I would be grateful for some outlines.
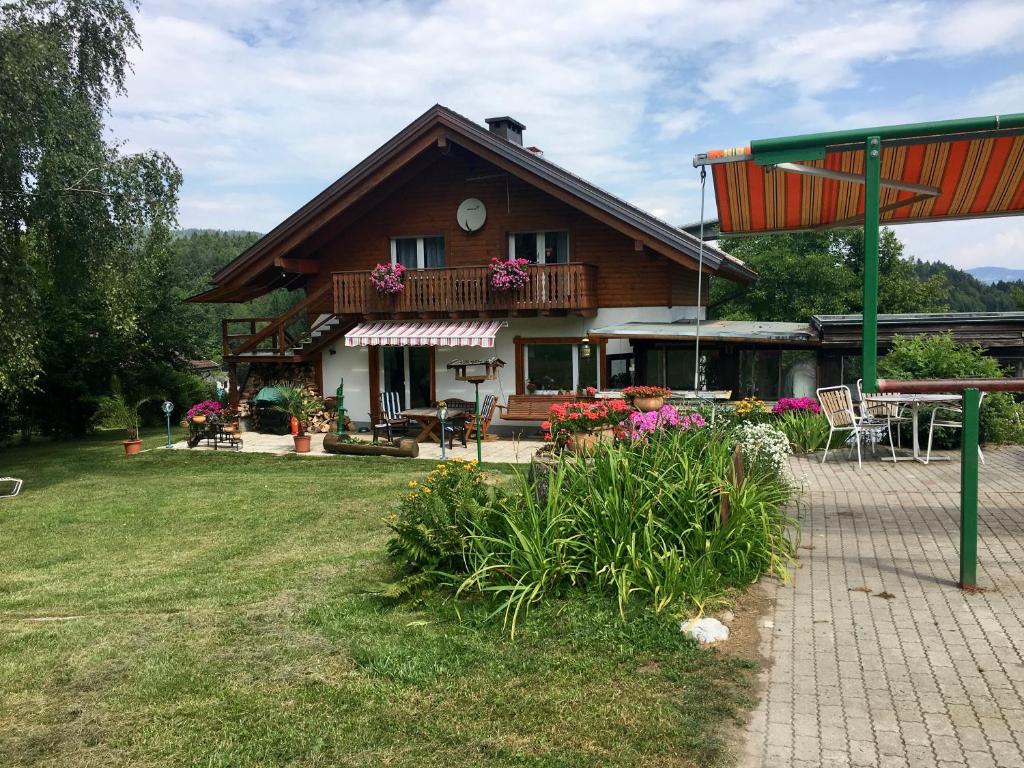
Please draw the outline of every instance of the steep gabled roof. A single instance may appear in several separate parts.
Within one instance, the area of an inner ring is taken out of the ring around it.
[[[374,181],[376,174],[435,132],[459,143],[465,142],[469,149],[542,187],[546,185],[563,193],[571,204],[589,213],[600,212],[622,231],[641,236],[651,248],[693,268],[698,258],[700,245],[698,238],[616,197],[533,152],[501,138],[485,128],[441,105],[435,105],[361,162],[290,216],[213,276],[212,281],[218,287],[192,298],[199,301],[238,301],[252,296],[237,279],[241,272],[249,273],[263,261],[269,268],[275,258],[285,258],[296,246],[299,233],[320,227],[338,213],[337,204],[362,184]],[[757,275],[738,259],[705,243],[703,249],[704,267],[741,282],[752,282]]]

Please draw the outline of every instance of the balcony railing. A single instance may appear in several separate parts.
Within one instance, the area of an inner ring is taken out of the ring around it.
[[[369,281],[370,271],[333,273],[335,315],[449,315],[487,311],[532,312],[589,312],[597,309],[595,266],[581,263],[562,264],[531,265],[527,268],[530,280],[523,287],[507,291],[495,291],[490,284],[490,271],[486,266],[417,270],[407,271],[404,276],[405,288],[399,295],[381,295]]]

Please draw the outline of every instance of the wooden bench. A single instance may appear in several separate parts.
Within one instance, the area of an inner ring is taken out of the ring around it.
[[[507,406],[498,406],[503,412],[502,419],[509,421],[547,421],[550,415],[550,409],[552,405],[570,402],[593,402],[595,398],[582,397],[570,394],[564,395],[517,395],[508,395]]]

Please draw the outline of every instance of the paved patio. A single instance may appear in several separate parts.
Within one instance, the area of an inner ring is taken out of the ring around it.
[[[516,440],[507,438],[483,443],[483,462],[504,463],[529,463],[531,457],[544,443],[539,440]],[[243,440],[242,453],[268,453],[278,455],[294,453],[294,444],[291,435],[273,435],[248,432],[242,434]],[[477,455],[475,442],[471,442],[465,449],[457,440],[451,450],[445,449],[449,458],[475,459]],[[311,452],[303,456],[315,457],[348,458],[342,455],[326,453],[323,449],[324,434],[311,434]],[[436,461],[441,457],[440,445],[436,443],[419,443],[419,458]],[[182,440],[172,445],[174,449],[189,450],[185,442]],[[213,451],[204,444],[190,450],[199,451]],[[370,435],[353,435],[358,439],[370,442]],[[216,450],[223,451],[233,450],[222,446]],[[402,462],[402,457],[394,459]]]
[[[959,454],[948,463],[890,465],[871,459],[861,471],[840,452],[823,467],[814,456],[794,458],[790,466],[804,489],[797,510],[803,532],[795,586],[767,585],[774,604],[762,633],[762,652],[770,662],[763,675],[763,697],[748,728],[744,766],[1024,766],[1024,448],[994,448],[986,452],[987,465],[981,468],[979,511],[979,584],[984,592],[966,593],[957,588],[959,532]]]

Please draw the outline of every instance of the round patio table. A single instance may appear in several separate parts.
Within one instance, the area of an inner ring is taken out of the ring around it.
[[[913,441],[912,456],[896,456],[895,461],[917,461],[921,463],[926,463],[926,457],[921,455],[918,433],[919,415],[919,410],[922,405],[934,405],[944,403],[956,403],[962,401],[962,395],[953,393],[943,394],[901,394],[897,393],[881,394],[869,394],[865,393],[864,399],[869,403],[897,404],[910,406],[912,417],[912,437]],[[949,456],[933,456],[932,460],[949,461]],[[882,461],[892,461],[894,457],[884,456]]]

